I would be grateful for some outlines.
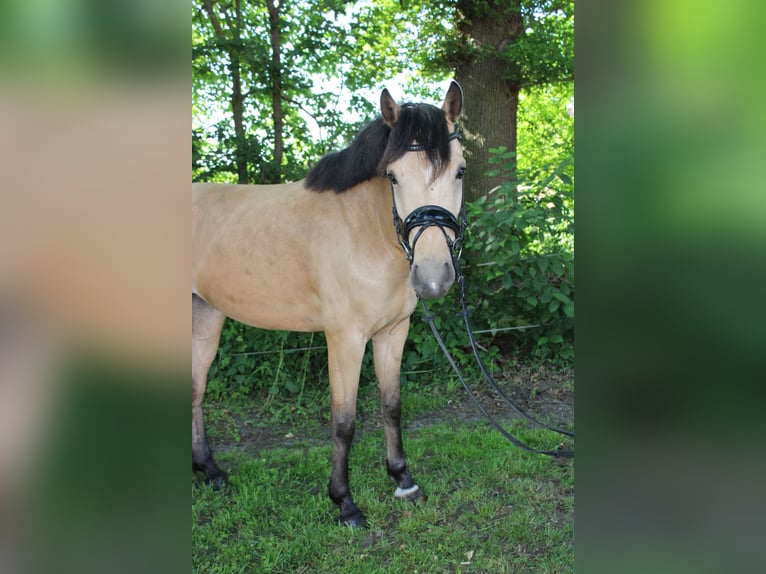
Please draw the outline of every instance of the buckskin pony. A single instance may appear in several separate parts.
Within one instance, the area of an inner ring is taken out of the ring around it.
[[[259,328],[326,333],[331,402],[332,467],[328,494],[339,508],[341,525],[366,526],[366,519],[352,498],[348,475],[349,452],[355,428],[356,404],[362,358],[368,341],[373,340],[374,363],[385,430],[388,474],[397,482],[395,497],[417,501],[425,497],[407,469],[401,434],[400,364],[411,317],[419,298],[442,297],[453,285],[455,248],[465,226],[462,181],[465,162],[455,125],[463,105],[462,90],[452,81],[441,107],[425,104],[398,104],[384,88],[380,100],[381,115],[363,129],[346,149],[322,157],[303,180],[280,185],[193,184],[192,263],[192,466],[217,488],[227,476],[214,462],[205,434],[202,409],[208,371],[216,353],[225,317]]]

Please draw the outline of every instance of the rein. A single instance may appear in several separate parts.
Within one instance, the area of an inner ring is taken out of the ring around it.
[[[413,262],[414,250],[418,240],[425,229],[435,226],[442,232],[449,247],[456,279],[460,286],[461,300],[461,312],[473,353],[485,378],[493,389],[508,404],[523,417],[539,426],[551,431],[573,438],[575,433],[553,427],[539,421],[528,414],[515,402],[507,396],[497,384],[481,358],[469,319],[465,281],[458,262],[464,234],[467,224],[464,196],[458,219],[445,208],[434,205],[427,205],[417,208],[402,221],[397,210],[394,189],[394,180],[392,176],[391,187],[393,203],[393,221],[399,242],[411,267]],[[542,450],[531,447],[512,435],[491,416],[475,396],[452,357],[435,325],[433,315],[429,313],[427,306],[420,293],[416,293],[424,312],[423,321],[427,322],[440,348],[466,391],[479,410],[504,437],[516,446],[528,452],[563,458],[574,458],[574,451],[560,447],[554,450]],[[407,151],[423,151],[424,147],[418,143],[407,147]],[[456,131],[449,135],[449,139],[461,139],[460,133]],[[444,228],[452,230],[455,235],[454,241],[449,236]],[[410,245],[409,239],[410,233],[419,227]]]
[[[540,450],[529,446],[514,436],[501,426],[487,411],[475,396],[452,357],[434,323],[434,316],[429,312],[425,301],[420,294],[416,293],[424,312],[423,321],[428,323],[440,348],[469,396],[477,407],[495,428],[507,439],[516,446],[528,452],[563,458],[574,458],[574,451],[560,447],[554,450]],[[461,292],[461,311],[459,315],[463,317],[472,350],[475,357],[485,378],[493,389],[512,407],[523,417],[539,426],[557,433],[574,438],[574,433],[550,426],[537,420],[527,413],[514,401],[507,396],[497,384],[479,354],[473,331],[469,323],[466,292],[464,277],[458,266],[456,258],[453,251],[453,263]]]

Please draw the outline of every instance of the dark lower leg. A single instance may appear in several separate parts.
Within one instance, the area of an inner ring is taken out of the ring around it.
[[[396,325],[377,334],[373,340],[373,348],[376,374],[378,379],[381,410],[383,417],[387,448],[387,473],[394,478],[398,486],[395,493],[396,497],[423,498],[422,493],[408,472],[402,443],[401,422],[400,369],[402,354],[409,327],[409,320],[404,320]]]
[[[206,482],[213,485],[216,490],[220,488],[227,478],[226,473],[219,468],[215,463],[206,438],[202,417],[201,408],[197,410],[193,409],[192,422],[192,469],[204,473],[206,478]]]
[[[348,464],[350,448],[355,428],[355,422],[353,417],[332,416],[333,449],[332,470],[329,485],[329,496],[340,509],[340,514],[338,520],[339,524],[357,527],[366,526],[366,520],[363,514],[354,502],[351,495],[348,472]]]
[[[412,478],[407,468],[401,433],[401,401],[398,393],[387,395],[381,392],[381,403],[387,446],[387,472],[397,483],[398,487],[395,494],[397,497],[416,498],[424,498],[423,494]]]

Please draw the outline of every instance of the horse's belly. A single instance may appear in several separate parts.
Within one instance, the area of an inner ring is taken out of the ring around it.
[[[195,291],[212,306],[233,319],[252,326],[266,329],[300,331],[322,331],[319,302],[303,269],[295,265],[283,265],[276,269],[261,264],[242,260],[237,265],[215,266],[198,273],[195,282]]]
[[[254,305],[250,305],[245,308],[237,308],[226,314],[233,319],[252,326],[266,329],[310,332],[323,330],[322,324],[311,306],[296,300],[286,303],[277,303],[273,301],[259,302]]]

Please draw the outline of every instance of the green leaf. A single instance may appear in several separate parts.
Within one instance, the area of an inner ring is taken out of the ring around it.
[[[568,296],[563,293],[559,291],[555,291],[557,292],[553,292],[553,297],[566,304],[571,302],[571,300]]]
[[[285,383],[285,388],[292,393],[297,393],[300,389],[301,388],[297,385],[291,380],[287,380]]]

